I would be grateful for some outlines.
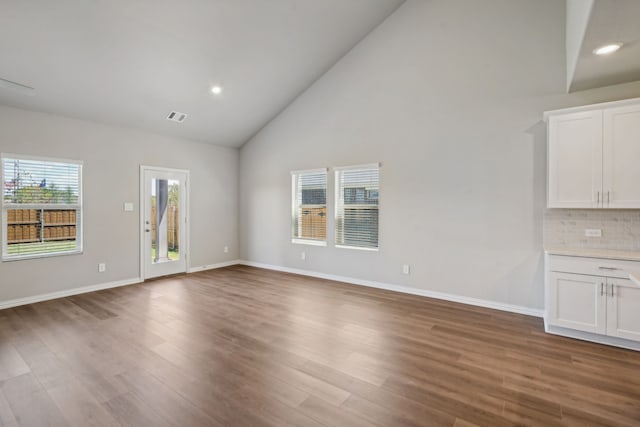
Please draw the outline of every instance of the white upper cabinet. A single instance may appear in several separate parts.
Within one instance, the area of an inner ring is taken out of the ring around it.
[[[548,126],[548,208],[640,208],[640,99],[636,99],[556,111],[544,113]]]
[[[602,193],[602,111],[590,111],[554,116],[550,117],[548,123],[548,207],[563,208],[598,208]]]
[[[603,193],[605,197],[605,207],[614,208],[640,208],[640,104],[616,108],[604,109],[603,156]]]

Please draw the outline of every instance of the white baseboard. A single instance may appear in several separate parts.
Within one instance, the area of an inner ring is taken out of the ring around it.
[[[242,262],[239,260],[230,260],[232,261],[228,261],[214,264],[210,264],[196,267],[192,267],[188,269],[188,273],[192,273],[209,270],[221,268],[234,265],[240,264]]]
[[[415,288],[385,283],[328,274],[306,270],[278,266],[243,260],[239,260],[239,264],[272,270],[296,274],[342,282],[404,293],[460,303],[487,308],[527,315],[542,318],[544,310],[480,299],[438,292]]]
[[[143,281],[140,277],[81,287],[60,291],[21,298],[4,301],[0,301],[0,310],[9,308],[66,297],[86,293],[140,283]],[[191,268],[187,271],[189,273],[214,269],[239,264],[239,259],[226,262]]]
[[[134,278],[111,282],[70,289],[61,291],[10,300],[4,301],[0,301],[0,310],[18,306],[24,305],[71,296],[86,293],[107,289],[130,285],[142,282],[141,278]]]
[[[545,320],[545,332],[551,334],[562,336],[569,338],[577,339],[601,344],[619,347],[631,350],[640,351],[640,342],[633,341],[625,339],[603,335],[585,332],[570,329],[547,324]]]
[[[372,281],[305,270],[260,263],[243,260],[234,260],[225,262],[189,268],[188,273],[193,273],[235,265],[244,265],[313,277],[387,290],[439,299],[471,305],[494,309],[538,317],[543,317],[543,310],[534,309],[526,307],[473,298],[426,290]],[[85,293],[134,284],[142,282],[141,278],[134,278],[94,285],[39,295],[0,302],[0,309],[4,309],[29,304]]]

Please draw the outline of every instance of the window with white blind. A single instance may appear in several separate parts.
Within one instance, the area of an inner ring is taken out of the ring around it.
[[[356,248],[372,250],[377,250],[378,246],[379,194],[379,164],[336,168],[336,247]]]
[[[2,193],[2,260],[7,261],[38,257],[82,253],[82,162],[78,161],[40,158],[20,155],[3,154],[1,159]]]
[[[297,171],[291,172],[292,180],[292,242],[299,243],[322,245],[326,245],[327,191],[327,169],[314,169],[316,170]]]

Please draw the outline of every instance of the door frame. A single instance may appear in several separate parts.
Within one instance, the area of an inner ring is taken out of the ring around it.
[[[186,251],[182,254],[185,258],[185,273],[188,273],[190,268],[189,260],[190,256],[190,200],[190,188],[189,184],[190,176],[190,171],[185,169],[170,168],[145,165],[140,165],[139,186],[140,195],[139,208],[139,223],[140,275],[142,281],[146,280],[145,261],[145,194],[145,171],[152,171],[182,173],[186,175],[185,187],[185,198],[184,202],[185,210],[185,221],[184,228],[185,232],[184,241],[180,243],[186,247]]]

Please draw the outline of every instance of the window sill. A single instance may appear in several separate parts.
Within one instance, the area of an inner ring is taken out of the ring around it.
[[[26,260],[31,259],[45,258],[65,256],[74,255],[79,255],[83,254],[83,250],[74,250],[76,251],[61,252],[41,254],[28,255],[14,256],[3,256],[2,262],[10,262]]]
[[[356,246],[340,245],[335,245],[336,248],[345,249],[351,249],[365,251],[374,252],[378,252],[379,250],[379,248],[360,247]]]
[[[291,240],[292,243],[297,244],[302,244],[316,246],[321,246],[326,247],[328,242],[324,241],[311,240],[301,239],[295,239],[295,238]]]

